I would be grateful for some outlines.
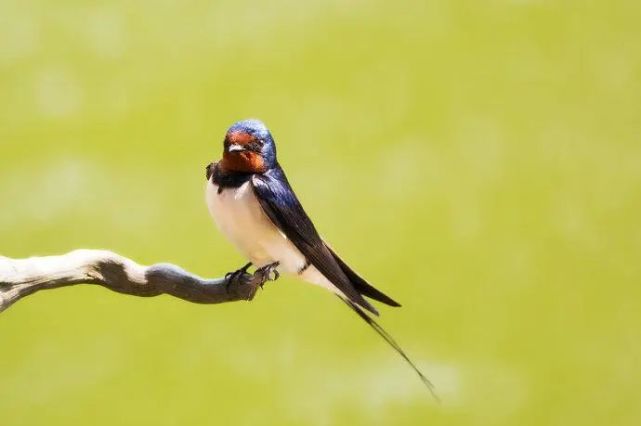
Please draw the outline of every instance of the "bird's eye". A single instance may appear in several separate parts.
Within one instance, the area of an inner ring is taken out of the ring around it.
[[[255,152],[259,152],[261,151],[263,146],[264,146],[264,141],[260,139],[254,139],[249,145],[249,149]]]

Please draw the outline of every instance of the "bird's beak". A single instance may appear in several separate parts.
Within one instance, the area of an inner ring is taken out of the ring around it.
[[[237,144],[230,144],[228,148],[228,152],[238,152],[245,151],[245,147],[241,145]]]

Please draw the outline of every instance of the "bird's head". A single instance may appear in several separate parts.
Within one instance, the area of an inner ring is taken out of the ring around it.
[[[238,121],[230,127],[225,135],[224,144],[223,160],[224,168],[228,170],[247,173],[263,173],[276,166],[276,150],[274,141],[268,129],[260,120],[252,119]]]

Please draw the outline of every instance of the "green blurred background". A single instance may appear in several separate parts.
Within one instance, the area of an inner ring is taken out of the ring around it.
[[[12,257],[63,253],[75,248],[108,248],[144,263],[170,261],[205,276],[219,276],[244,262],[212,225],[203,201],[204,165],[220,156],[223,133],[238,118],[259,117],[269,125],[278,143],[280,160],[304,205],[328,240],[367,278],[405,304],[401,310],[384,309],[381,320],[437,385],[444,402],[438,406],[399,357],[329,293],[287,278],[268,286],[254,302],[202,307],[165,296],[143,300],[84,285],[40,293],[18,303],[0,316],[0,422],[3,426],[91,424],[377,425],[638,425],[641,421],[641,52],[640,7],[637,1],[465,1],[385,2],[353,1],[93,2],[4,0],[0,8],[0,254]]]

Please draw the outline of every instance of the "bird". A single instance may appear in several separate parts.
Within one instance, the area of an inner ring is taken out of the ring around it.
[[[350,267],[322,238],[298,199],[277,159],[275,141],[266,125],[258,119],[246,119],[234,123],[227,131],[224,138],[222,158],[205,166],[207,182],[205,192],[206,203],[214,222],[222,233],[249,262],[231,275],[247,271],[252,265],[268,277],[273,273],[276,280],[282,273],[296,276],[306,282],[323,287],[338,296],[342,301],[395,349],[417,374],[434,397],[438,400],[434,386],[387,331],[372,317],[380,315],[368,298],[393,307],[401,307],[399,303],[373,286]]]

